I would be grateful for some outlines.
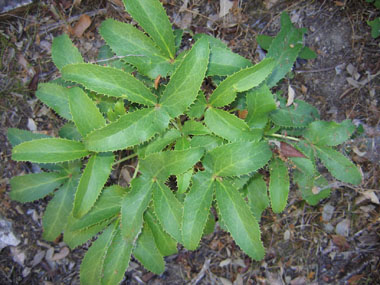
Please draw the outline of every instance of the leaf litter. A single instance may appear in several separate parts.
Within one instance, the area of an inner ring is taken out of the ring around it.
[[[197,251],[191,252],[181,249],[178,254],[167,258],[167,271],[161,276],[151,275],[136,262],[126,274],[129,284],[147,283],[152,284],[168,283],[179,284],[191,282],[195,284],[212,284],[224,282],[228,284],[271,284],[338,283],[347,282],[354,284],[379,282],[380,251],[379,188],[380,166],[376,157],[380,157],[378,124],[380,120],[377,91],[379,82],[378,44],[370,37],[370,31],[365,22],[367,10],[374,8],[362,1],[336,3],[328,1],[321,2],[299,1],[288,4],[281,1],[208,1],[192,0],[186,1],[162,0],[170,16],[181,13],[187,15],[183,23],[184,27],[214,35],[223,40],[233,50],[257,63],[260,54],[254,39],[257,34],[275,34],[279,27],[279,16],[282,11],[288,11],[300,26],[310,28],[305,43],[318,52],[318,59],[303,62],[299,60],[295,67],[294,78],[279,87],[285,93],[290,87],[300,97],[318,108],[325,120],[361,119],[358,124],[365,130],[347,145],[354,151],[347,153],[362,169],[365,179],[360,188],[335,187],[331,196],[316,207],[305,206],[293,193],[296,189],[294,185],[289,196],[289,205],[282,214],[276,215],[267,209],[262,215],[262,238],[265,244],[269,244],[265,259],[260,262],[253,262],[236,246],[231,237],[217,226],[214,233],[202,239],[201,246]],[[7,13],[0,25],[1,47],[0,83],[1,95],[1,158],[2,182],[5,186],[0,188],[1,214],[13,222],[15,234],[22,240],[21,246],[4,248],[1,253],[0,284],[26,283],[33,284],[74,283],[79,280],[79,266],[87,245],[70,252],[59,236],[54,244],[43,242],[40,224],[26,213],[32,208],[37,216],[41,216],[49,198],[38,202],[21,205],[9,200],[9,178],[20,173],[31,173],[36,169],[28,164],[17,164],[10,160],[10,146],[5,137],[7,127],[27,128],[29,119],[35,123],[29,126],[32,130],[54,135],[64,122],[53,111],[41,112],[42,103],[28,104],[36,98],[27,86],[41,67],[37,82],[45,82],[60,75],[50,61],[51,38],[69,29],[71,25],[85,21],[77,32],[76,44],[89,62],[96,60],[97,50],[102,44],[98,34],[89,25],[97,26],[106,16],[122,20],[129,17],[122,9],[120,1],[100,2],[95,6],[89,1],[61,1],[56,7],[49,1],[44,1],[28,10]],[[221,2],[230,6],[224,16],[220,18]],[[338,75],[334,70],[343,63],[344,67]],[[126,174],[115,175],[128,181]],[[185,10],[179,11],[185,1]],[[330,225],[331,232],[324,230]]]

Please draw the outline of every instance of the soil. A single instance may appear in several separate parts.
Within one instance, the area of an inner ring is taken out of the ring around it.
[[[260,55],[255,37],[259,34],[275,35],[279,29],[279,15],[286,10],[296,25],[309,29],[304,42],[318,54],[317,60],[297,61],[292,76],[282,82],[278,88],[285,91],[290,83],[296,92],[296,97],[312,104],[319,109],[323,120],[341,121],[348,118],[364,128],[363,134],[345,144],[346,153],[361,169],[364,178],[361,186],[337,185],[331,196],[313,208],[299,199],[293,186],[288,205],[283,214],[275,214],[269,209],[265,211],[261,222],[263,242],[267,250],[265,259],[259,262],[250,260],[235,244],[230,236],[217,227],[214,233],[203,238],[199,249],[192,252],[180,248],[178,254],[166,258],[166,271],[159,276],[150,273],[133,259],[122,284],[376,284],[380,284],[380,180],[380,115],[379,102],[380,40],[372,38],[366,21],[375,19],[380,13],[373,5],[363,0],[327,1],[281,1],[235,0],[233,8],[222,19],[218,16],[220,9],[220,1],[192,0],[186,1],[164,0],[163,4],[175,26],[187,29],[186,37],[191,39],[191,32],[201,32],[213,35],[225,41],[232,50],[258,63]],[[81,260],[89,244],[66,253],[66,245],[60,240],[50,243],[43,240],[41,220],[48,198],[31,203],[22,204],[9,200],[10,177],[38,171],[31,163],[17,163],[11,160],[11,148],[6,136],[7,128],[35,129],[39,132],[55,135],[64,122],[37,100],[34,93],[38,82],[45,82],[60,75],[50,59],[51,42],[53,37],[69,30],[84,13],[91,15],[91,26],[79,37],[71,36],[88,62],[96,59],[97,50],[103,44],[98,32],[99,24],[107,17],[130,22],[130,17],[124,12],[120,0],[102,1],[90,1],[46,0],[0,16],[1,61],[0,66],[0,135],[1,157],[0,214],[13,223],[13,231],[21,242],[17,247],[6,247],[0,251],[0,284],[79,284],[79,269]],[[55,253],[61,253],[62,257],[55,261],[50,258]]]

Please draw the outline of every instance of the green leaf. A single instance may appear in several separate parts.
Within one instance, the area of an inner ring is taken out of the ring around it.
[[[52,83],[40,83],[36,92],[36,96],[44,103],[62,117],[68,120],[72,120],[72,116],[70,111],[68,97],[69,89],[65,87]]]
[[[193,137],[190,143],[190,147],[194,148],[197,147],[201,147],[205,149],[206,151],[210,151],[218,146],[222,145],[224,141],[224,140],[218,137],[209,135],[204,135],[206,136],[197,136]]]
[[[267,84],[269,88],[275,86],[277,82],[283,78],[292,68],[294,63],[303,47],[303,36],[306,30],[295,28],[292,24],[290,18],[288,14],[284,12],[281,15],[281,30],[273,40],[267,54],[267,57],[275,59],[275,67],[272,73],[267,80]]]
[[[213,196],[213,181],[211,176],[209,173],[199,172],[192,178],[193,183],[191,188],[185,199],[183,212],[182,231],[182,240],[185,247],[190,250],[195,250],[198,246],[204,230],[209,214]]]
[[[121,203],[126,193],[125,189],[117,185],[112,185],[112,186],[105,188],[100,195],[99,198],[89,212],[79,219],[73,217],[71,218],[70,229],[74,231],[82,230],[88,228],[106,220],[108,220],[114,217],[120,213],[121,209]]]
[[[78,177],[71,177],[55,194],[52,200],[48,204],[44,213],[42,221],[44,230],[43,235],[43,239],[50,241],[54,241],[64,230],[67,224],[70,213],[72,209],[74,198],[75,193],[78,182]]]
[[[98,154],[94,154],[89,160],[83,173],[79,183],[75,198],[73,209],[73,217],[79,218],[85,215],[93,207],[101,192],[111,172],[112,168],[112,164],[114,161],[114,155],[111,153],[102,153]]]
[[[153,141],[148,143],[144,146],[138,148],[138,154],[140,158],[142,158],[152,153],[161,151],[162,150],[168,145],[172,143],[181,136],[181,134],[178,130],[174,129],[168,129],[164,134],[160,135],[153,140]]]
[[[55,190],[57,188],[67,179],[68,179],[68,175],[65,173],[49,172],[51,173],[42,173],[28,174],[26,175],[13,177],[10,181],[11,186],[11,190],[10,195],[11,199],[21,202],[30,202],[44,197]]]
[[[190,137],[182,136],[176,140],[174,150],[185,150],[191,148],[190,143],[191,143],[191,139]]]
[[[210,211],[207,222],[206,223],[204,230],[203,235],[208,235],[213,233],[215,228],[215,225],[216,223],[214,214]]]
[[[209,104],[214,107],[222,107],[229,104],[235,100],[237,92],[243,92],[253,88],[257,86],[263,82],[268,76],[272,71],[275,65],[273,59],[265,59],[257,64],[251,67],[242,70],[233,74],[220,83],[218,87],[214,91],[211,95],[209,100]]]
[[[78,246],[83,244],[89,240],[94,236],[105,228],[111,223],[112,219],[108,219],[104,221],[98,223],[90,227],[84,229],[78,230],[73,230],[71,229],[71,225],[77,220],[71,216],[71,214],[68,218],[68,223],[64,231],[64,242],[72,249],[77,247]]]
[[[80,268],[80,283],[83,284],[93,284],[91,285],[101,284],[101,281],[104,263],[105,258],[108,250],[117,231],[118,224],[119,223],[115,222],[105,229],[103,233],[93,242],[91,246],[88,250],[83,259]]]
[[[231,184],[226,181],[216,181],[216,199],[221,217],[235,241],[244,252],[253,259],[260,260],[264,257],[265,251],[261,241],[259,225],[257,221],[251,212],[247,204],[239,193]]]
[[[303,47],[299,54],[299,56],[302,60],[303,59],[309,60],[317,58],[317,54],[311,49],[309,47],[305,46],[306,47]]]
[[[154,210],[159,221],[165,231],[169,234],[177,241],[181,243],[182,241],[181,227],[182,221],[182,216],[183,212],[182,205],[177,199],[173,193],[166,185],[161,182],[157,182],[153,184],[153,200]]]
[[[252,66],[252,63],[247,59],[243,57],[238,54],[233,52],[229,49],[220,47],[211,47],[210,60],[206,76],[212,76],[216,75],[221,76],[227,76],[239,71],[244,68]]]
[[[83,90],[77,87],[69,89],[69,102],[71,114],[72,114],[73,120],[81,135],[84,136],[94,130],[104,126],[106,122],[104,118],[95,104],[87,95]]]
[[[77,64],[65,66],[62,70],[62,75],[65,80],[67,80],[82,84],[83,86],[92,91],[109,96],[118,98],[122,97],[134,102],[148,106],[156,106],[157,99],[143,83],[131,75],[121,70],[110,67],[96,65],[94,64],[82,63],[84,64]]]
[[[306,139],[313,144],[324,146],[334,146],[338,145],[342,143],[351,137],[356,128],[354,124],[350,120],[346,120],[341,123],[321,121],[316,121],[311,123],[308,127],[305,132],[304,137]]]
[[[34,133],[30,131],[14,128],[8,128],[7,131],[7,136],[8,140],[12,146],[13,147],[17,146],[18,145],[23,142],[39,139],[44,138],[49,138],[49,136],[44,134],[36,133]]]
[[[172,118],[176,117],[181,114],[184,113],[195,100],[197,96],[206,73],[209,57],[209,47],[207,41],[201,39],[195,43],[190,51],[183,60],[172,76],[161,97],[160,103]]]
[[[24,142],[20,144],[13,148],[12,159],[16,161],[28,161],[40,163],[52,163],[68,161],[78,159],[86,156],[90,153],[85,149],[83,144],[79,142],[56,138],[48,138],[44,139],[35,140]]]
[[[155,240],[155,242],[159,250],[163,256],[168,256],[177,253],[177,242],[169,235],[164,231],[156,219],[151,209],[149,207],[148,209],[144,214],[144,220],[149,226],[151,230]]]
[[[219,48],[228,49],[228,47],[222,40],[209,35],[202,33],[198,33],[200,34],[196,34],[193,36],[194,40],[205,39],[207,40],[211,48],[215,48],[215,47]]]
[[[143,225],[143,215],[149,204],[151,200],[152,192],[152,187],[153,183],[152,179],[142,176],[133,179],[131,183],[131,190],[122,201],[121,220],[121,226],[122,234],[124,239],[129,242],[134,243]]]
[[[270,172],[270,176],[269,191],[272,209],[276,213],[280,213],[286,208],[290,184],[288,170],[284,162],[278,158],[276,158],[271,161],[269,166]]]
[[[134,67],[115,56],[114,52],[112,50],[108,45],[104,44],[99,50],[97,58],[99,64],[100,61],[100,65],[104,65],[112,67],[123,70],[124,71],[130,73],[134,72],[136,70]]]
[[[380,17],[378,17],[371,21],[367,21],[367,23],[371,28],[371,34],[372,38],[376,39],[376,38],[380,36]],[[380,4],[379,5],[380,7]]]
[[[272,153],[267,143],[263,142],[253,143],[255,142],[236,142],[234,143],[226,144],[218,147],[209,152],[204,158],[203,163],[206,170],[211,170],[215,176],[225,177],[226,176],[239,176],[253,172],[264,166],[268,162],[272,155]]]
[[[261,48],[265,50],[269,50],[270,47],[272,43],[274,38],[270,36],[266,35],[258,35],[256,38],[257,42],[260,46]]]
[[[150,154],[150,155],[140,161],[140,169],[143,174],[151,178],[156,178],[164,182],[169,175],[178,175],[183,173],[190,169],[194,164],[198,162],[203,155],[204,151],[202,148],[193,148],[180,151],[175,150],[173,151],[168,151]]]
[[[103,270],[101,280],[101,285],[109,285],[120,284],[128,267],[132,251],[133,244],[124,240],[120,231],[121,230],[117,230],[115,235],[107,251],[105,258],[104,257]]]
[[[200,122],[192,120],[189,120],[185,122],[182,128],[182,133],[183,131],[184,135],[206,135],[210,134],[210,130],[209,130]]]
[[[177,189],[177,194],[182,194],[186,192],[190,185],[190,182],[193,175],[193,169],[190,169],[190,170],[182,174],[177,175],[177,185],[178,191]]]
[[[265,84],[260,87],[248,93],[246,97],[246,101],[248,113],[246,120],[250,128],[263,128],[266,126],[268,119],[268,114],[272,111],[276,109],[276,103],[270,90]]]
[[[69,122],[60,128],[58,133],[60,137],[65,139],[72,140],[81,141],[82,139],[82,137],[74,123],[70,122]]]
[[[136,247],[133,252],[133,254],[140,263],[147,269],[152,272],[156,274],[161,274],[165,269],[165,263],[163,257],[157,247],[155,241],[153,234],[148,224],[145,223],[142,231],[138,238]]]
[[[312,122],[319,118],[318,110],[311,105],[303,101],[299,100],[295,100],[295,103],[288,107],[285,107],[283,104],[281,107],[270,113],[270,117],[273,122],[277,125],[282,127],[293,128],[301,128],[306,127]]]
[[[155,134],[163,131],[169,125],[169,117],[167,113],[161,109],[150,108],[143,109],[128,113],[125,115],[120,117],[118,121],[111,123],[106,126],[91,133],[86,137],[85,142],[87,149],[97,152],[113,151],[127,148],[144,142],[152,138]]]
[[[247,188],[247,195],[249,203],[250,208],[255,217],[257,221],[260,221],[262,212],[269,206],[269,200],[267,192],[267,186],[261,174],[258,174],[253,177],[253,179],[248,183]]]
[[[160,75],[164,78],[173,67],[170,62],[170,61],[160,49],[156,46],[154,42],[141,31],[136,28],[132,25],[116,21],[112,19],[108,19],[103,21],[100,28],[100,33],[106,42],[117,56],[122,57],[124,61],[133,65],[136,66],[139,72],[153,79]]]
[[[198,118],[202,117],[207,106],[207,102],[204,94],[203,91],[199,91],[197,98],[193,105],[191,105],[189,109],[186,113],[190,118]]]
[[[305,177],[314,177],[314,176],[316,172],[315,165],[311,159],[300,157],[290,157],[290,159],[294,164],[295,165],[297,170],[301,172]]]
[[[63,34],[53,39],[52,47],[52,58],[54,63],[58,69],[60,69],[66,65],[71,64],[84,62],[82,57],[78,49],[75,47],[67,34]]]
[[[173,59],[175,55],[175,48],[174,37],[171,24],[168,18],[162,5],[159,1],[155,0],[123,0],[125,7],[127,11],[150,36],[162,51],[169,57]]]
[[[293,177],[295,184],[296,182],[302,194],[302,198],[309,204],[313,206],[317,205],[322,199],[328,198],[332,190],[329,188],[324,189],[315,194],[312,192],[319,188],[325,188],[328,184],[327,179],[320,175],[317,177],[306,176],[300,171],[297,170],[293,172]]]
[[[320,146],[316,146],[317,155],[320,159],[324,165],[335,178],[344,182],[353,184],[358,185],[361,183],[362,179],[361,175],[357,167],[347,158],[342,154],[329,147]]]
[[[208,128],[215,134],[229,141],[257,141],[261,139],[262,135],[262,130],[258,129],[250,130],[250,129],[246,122],[242,120],[234,115],[227,112],[223,110],[213,108],[209,108],[205,114],[205,122]]]

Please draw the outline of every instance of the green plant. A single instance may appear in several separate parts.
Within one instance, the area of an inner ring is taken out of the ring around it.
[[[165,12],[158,0],[124,0],[126,9],[148,35],[131,25],[108,19],[100,26],[100,32],[107,45],[101,49],[99,64],[86,64],[66,34],[54,39],[52,49],[53,60],[63,78],[39,86],[36,96],[68,122],[59,132],[60,139],[16,129],[8,129],[8,137],[13,147],[12,160],[38,163],[46,172],[15,177],[11,181],[11,199],[26,203],[52,194],[43,218],[44,238],[51,241],[63,232],[65,242],[73,249],[102,232],[92,244],[82,262],[80,277],[83,284],[116,284],[122,280],[132,254],[149,270],[157,274],[164,271],[164,256],[176,253],[178,242],[191,250],[197,249],[202,235],[213,231],[215,222],[212,207],[217,211],[220,226],[229,232],[243,251],[255,260],[261,260],[265,254],[259,227],[261,213],[270,205],[275,214],[282,212],[286,206],[291,176],[300,189],[302,197],[312,206],[329,195],[328,181],[316,169],[318,159],[338,180],[354,184],[362,182],[360,172],[346,157],[333,148],[351,137],[356,127],[348,120],[340,123],[321,121],[315,108],[303,101],[288,102],[278,94],[273,95],[271,89],[289,72],[300,53],[305,50],[302,38],[306,30],[293,27],[287,13],[281,15],[281,31],[268,45],[267,58],[255,65],[230,50],[219,40],[203,34],[195,36],[196,42],[191,49],[178,53],[182,35],[181,31],[173,31]],[[137,161],[130,188],[121,188],[109,177],[113,170],[126,161]],[[202,84],[206,77],[217,87],[213,90]],[[237,110],[248,110],[245,120],[235,115]],[[176,187],[166,183],[169,177],[176,177]],[[164,84],[157,84],[160,77],[164,79]],[[269,187],[265,181],[269,176]]]
[[[375,39],[380,36],[380,17],[376,17],[375,19],[371,21],[367,21],[367,23],[371,28],[371,36]],[[373,3],[376,8],[379,9],[380,9],[380,1],[378,0],[366,0],[367,3]]]

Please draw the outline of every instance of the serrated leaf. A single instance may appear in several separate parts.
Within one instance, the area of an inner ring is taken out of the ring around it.
[[[57,188],[69,177],[66,173],[60,172],[51,172],[49,173],[37,173],[20,176],[13,177],[10,181],[11,186],[11,190],[10,195],[11,199],[21,202],[30,202],[44,197],[55,190]]]
[[[273,122],[274,123],[279,126],[290,128],[299,128],[306,127],[312,122],[319,118],[319,114],[317,109],[311,105],[303,101],[299,100],[295,100],[295,103],[288,107],[282,106],[274,111],[270,113],[270,117]]]
[[[126,193],[125,189],[117,185],[112,185],[112,186],[105,188],[94,205],[88,213],[79,219],[72,217],[72,221],[70,225],[71,230],[76,231],[85,229],[95,225],[99,223],[112,218],[119,214],[121,210],[121,203]]]
[[[140,169],[143,174],[151,178],[156,178],[164,182],[169,175],[176,175],[181,174],[185,172],[191,168],[196,162],[198,162],[203,155],[204,151],[202,148],[193,148],[180,151],[168,151],[156,153],[151,154],[140,161]]]
[[[152,179],[142,176],[141,176],[131,181],[131,190],[125,197],[122,202],[121,215],[121,229],[123,238],[130,243],[134,243],[137,237],[140,232],[143,225],[143,215],[149,204],[151,200],[153,183]]]
[[[176,140],[174,150],[185,150],[191,148],[190,143],[191,143],[191,139],[190,137],[182,136]]]
[[[70,213],[72,209],[74,198],[75,192],[78,182],[78,177],[73,176],[56,192],[52,200],[48,204],[44,213],[42,221],[43,227],[44,228],[43,235],[43,239],[50,241],[54,241],[64,230],[67,224]]]
[[[297,170],[293,172],[293,177],[295,184],[296,182],[302,194],[302,198],[309,204],[313,206],[317,205],[322,199],[329,197],[331,190],[330,188],[324,189],[320,191],[316,194],[313,193],[313,188],[317,188],[321,187],[322,188],[328,185],[327,179],[320,175],[318,177],[310,176],[305,176],[301,171]]]
[[[231,51],[230,49],[222,47],[211,47],[210,60],[206,76],[212,76],[216,75],[221,76],[227,76],[239,71],[244,68],[252,66],[252,63],[247,59],[243,57],[238,54]]]
[[[157,247],[155,241],[153,234],[148,224],[145,223],[141,234],[139,235],[135,249],[134,248],[133,254],[140,263],[147,269],[152,272],[156,274],[161,274],[165,269],[165,263],[163,257]]]
[[[82,261],[80,268],[80,280],[81,284],[93,284],[91,285],[101,284],[101,280],[105,258],[108,250],[116,233],[118,224],[117,221],[106,228],[102,234],[93,242],[91,246],[86,253]]]
[[[168,129],[164,134],[160,135],[157,137],[152,141],[148,143],[144,146],[138,148],[138,155],[141,159],[142,158],[149,154],[163,150],[166,146],[172,143],[178,138],[182,135],[181,134],[178,130],[174,129]]]
[[[275,158],[270,162],[269,166],[270,172],[270,176],[269,191],[272,209],[276,213],[280,213],[286,208],[290,184],[288,170],[284,162],[280,158]]]
[[[68,222],[64,231],[64,242],[72,249],[77,247],[78,246],[83,244],[89,240],[98,233],[100,232],[109,225],[112,221],[112,219],[108,219],[98,223],[90,227],[84,229],[78,230],[73,230],[71,229],[71,225],[77,220],[71,216],[71,214],[68,218]]]
[[[265,251],[261,241],[259,224],[251,212],[247,204],[237,190],[233,188],[233,186],[226,181],[216,181],[216,199],[221,217],[235,241],[239,246],[247,255],[256,260],[260,260],[264,257]]]
[[[36,92],[36,96],[44,103],[62,117],[68,120],[72,120],[72,116],[70,111],[68,97],[69,89],[65,87],[52,83],[40,83]]]
[[[121,59],[117,58],[112,50],[108,45],[104,44],[99,50],[97,58],[99,64],[99,61],[101,65],[104,65],[112,67],[123,70],[124,71],[130,73],[134,72],[136,69],[132,66]]]
[[[267,190],[267,186],[261,174],[256,174],[250,181],[247,186],[247,195],[250,208],[255,217],[257,221],[260,221],[262,212],[269,206],[269,200]]]
[[[125,7],[127,11],[150,36],[154,41],[167,56],[173,59],[175,55],[175,48],[174,37],[171,24],[162,5],[159,1],[155,0],[123,0]]]
[[[166,112],[161,109],[150,108],[143,109],[128,113],[126,115],[122,116],[115,122],[111,123],[104,127],[91,133],[86,137],[85,142],[87,149],[97,152],[112,151],[127,148],[144,142],[152,138],[155,134],[163,131],[168,126],[170,118]]]
[[[299,54],[299,58],[307,60],[309,60],[317,58],[317,54],[313,50],[306,46],[304,46],[301,50]]]
[[[120,230],[117,230],[115,235],[107,251],[106,255],[104,259],[103,268],[101,279],[101,285],[109,285],[120,284],[128,267],[132,251],[133,244],[124,240]]]
[[[205,122],[207,127],[215,134],[227,140],[232,142],[237,141],[259,141],[261,138],[263,133],[261,129],[255,129],[251,130],[245,121],[242,120],[234,115],[227,112],[223,110],[213,108],[209,108],[205,114]]]
[[[213,233],[215,228],[215,225],[216,223],[214,214],[210,211],[207,222],[206,223],[204,230],[203,235],[208,235]]]
[[[186,192],[190,185],[190,183],[193,173],[193,169],[190,169],[190,170],[182,174],[177,175],[177,194],[182,194]]]
[[[292,157],[289,159],[293,162],[297,169],[299,171],[306,177],[314,177],[315,173],[315,166],[312,160],[307,158],[297,157]]]
[[[173,67],[170,62],[170,61],[160,49],[156,46],[154,42],[141,31],[136,28],[132,25],[116,21],[112,19],[108,19],[103,21],[100,28],[100,33],[106,42],[117,56],[122,57],[124,61],[133,65],[136,66],[140,73],[144,74],[154,80],[159,74],[164,78]]]
[[[264,84],[259,88],[247,93],[246,101],[248,112],[246,119],[245,119],[250,128],[263,128],[266,126],[268,119],[268,114],[272,111],[276,109],[276,104],[272,94],[268,86]]]
[[[177,251],[177,242],[169,235],[164,231],[156,219],[151,209],[149,207],[148,209],[144,214],[144,220],[149,226],[151,230],[155,240],[155,242],[159,250],[163,256],[168,256],[176,253]]]
[[[92,131],[99,128],[103,127],[106,123],[104,118],[95,104],[87,95],[83,90],[77,87],[75,87],[70,89],[68,94],[69,98],[70,111],[72,115],[73,120],[81,135],[85,136]]]
[[[183,211],[182,209],[183,205],[179,202],[172,191],[163,183],[159,181],[153,184],[153,203],[155,212],[158,219],[164,230],[169,234],[177,241],[181,243],[182,241],[182,237],[180,229],[181,228]]]
[[[376,38],[380,36],[380,17],[378,17],[371,21],[367,21],[367,23],[371,28],[371,34],[372,38],[376,39]],[[375,2],[379,4],[377,5],[380,6],[379,2]]]
[[[207,102],[204,94],[203,91],[199,91],[197,98],[193,105],[191,105],[189,109],[186,113],[190,118],[198,118],[202,117],[207,106]]]
[[[52,163],[68,161],[78,159],[87,156],[89,153],[84,147],[82,143],[75,141],[68,140],[56,138],[48,138],[44,139],[35,140],[24,142],[20,144],[13,148],[12,155],[12,159],[16,161],[28,161],[40,163]]]
[[[23,142],[39,139],[44,138],[49,138],[49,136],[44,134],[36,133],[31,132],[31,131],[19,129],[17,128],[8,128],[7,131],[7,136],[8,140],[12,146],[13,147],[17,146],[18,145]]]
[[[211,48],[215,48],[216,47],[221,48],[228,49],[228,47],[221,39],[217,38],[214,37],[203,33],[198,33],[193,36],[194,40],[196,40],[196,41],[202,38],[207,40]]]
[[[53,39],[52,47],[52,58],[54,63],[58,69],[60,69],[66,65],[71,64],[84,62],[82,57],[78,49],[75,47],[67,34],[63,34]]]
[[[275,59],[275,67],[272,73],[266,81],[267,84],[270,88],[276,85],[276,83],[280,80],[292,69],[293,65],[297,58],[300,52],[303,47],[303,36],[306,30],[295,28],[292,24],[290,18],[288,14],[284,12],[281,15],[281,30],[273,40],[267,53],[267,57]]]
[[[176,117],[186,111],[191,104],[195,101],[206,73],[209,57],[209,50],[208,41],[201,39],[195,43],[191,50],[185,57],[172,76],[162,95],[160,102],[162,106],[172,118]]]
[[[60,128],[58,133],[59,135],[59,137],[70,140],[74,140],[78,141],[82,140],[82,137],[75,125],[74,123],[70,122],[69,122]]]
[[[192,178],[193,184],[185,199],[184,203],[182,227],[182,240],[185,247],[190,250],[195,250],[198,246],[205,226],[208,218],[213,196],[213,181],[211,176],[209,173],[199,172]]]
[[[143,83],[131,75],[121,70],[109,67],[86,63],[81,64],[74,64],[65,66],[62,70],[63,79],[79,83],[90,90],[102,94],[118,98],[122,97],[130,101],[149,106],[155,106],[158,100]]]
[[[200,122],[192,120],[189,120],[185,122],[182,128],[182,131],[184,135],[207,135],[211,133],[209,129],[206,127]]]
[[[335,146],[340,144],[349,139],[355,130],[355,126],[350,120],[346,120],[340,123],[321,121],[316,121],[311,123],[306,130],[304,136],[305,140],[306,139],[313,144],[323,146]]]
[[[258,35],[256,38],[257,42],[260,46],[261,48],[265,50],[269,50],[270,47],[272,43],[274,38],[270,36],[266,35]]]
[[[236,142],[217,147],[208,153],[203,160],[203,164],[206,170],[212,171],[215,176],[225,177],[226,176],[239,176],[253,172],[264,166],[269,160],[272,155],[272,153],[267,143],[263,142],[253,143],[255,142]]]
[[[192,148],[196,147],[200,147],[204,148],[207,152],[210,151],[218,146],[222,145],[224,141],[224,140],[218,137],[209,135],[204,135],[206,136],[197,136],[193,137],[191,141],[190,140],[190,145]]]
[[[76,194],[73,209],[73,216],[77,218],[83,217],[93,207],[101,192],[111,172],[112,168],[112,164],[114,161],[114,155],[111,153],[101,153],[92,155],[88,162],[80,180]]]
[[[257,64],[251,67],[242,70],[233,74],[220,83],[211,95],[209,100],[209,104],[214,107],[222,107],[229,104],[235,100],[237,92],[241,92],[246,91],[255,87],[262,83],[268,76],[272,71],[275,65],[273,59],[265,59]]]
[[[317,153],[318,158],[321,160],[324,165],[335,178],[344,182],[353,184],[358,185],[361,183],[362,179],[361,175],[357,167],[347,158],[342,154],[329,147],[321,146],[315,146]]]

